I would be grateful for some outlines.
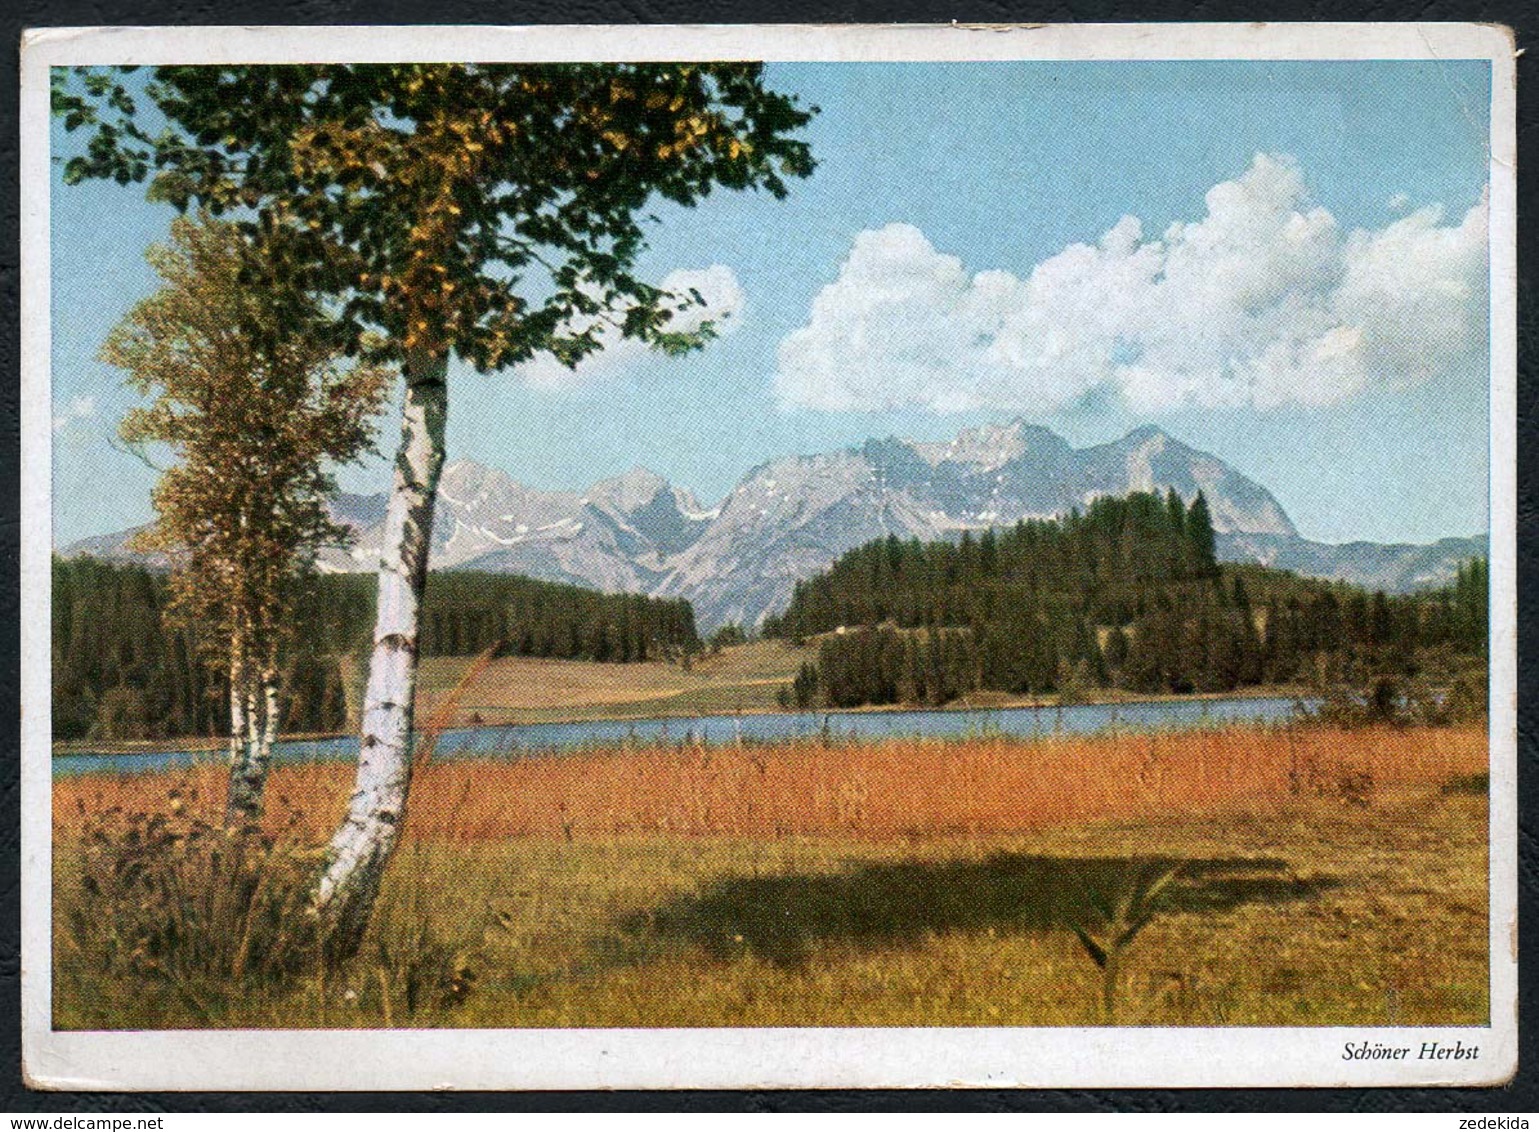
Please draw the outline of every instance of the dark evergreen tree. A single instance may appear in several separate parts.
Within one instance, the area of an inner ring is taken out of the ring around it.
[[[1197,569],[1204,577],[1217,573],[1216,546],[1211,514],[1204,493],[1199,490],[1188,512],[1186,522],[1186,534],[1195,552]]]

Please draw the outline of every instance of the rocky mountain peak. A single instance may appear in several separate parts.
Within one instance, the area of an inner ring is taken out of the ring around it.
[[[1209,501],[1222,554],[1232,559],[1294,565],[1308,573],[1368,580],[1386,588],[1451,572],[1453,562],[1470,553],[1464,542],[1445,548],[1334,548],[1301,540],[1283,509],[1265,489],[1213,455],[1184,444],[1154,425],[1145,426],[1107,444],[1077,449],[1046,428],[1018,420],[962,430],[948,442],[873,439],[858,447],[771,460],[748,471],[717,507],[709,508],[653,470],[638,467],[580,490],[550,491],[526,487],[506,473],[465,459],[445,467],[434,529],[433,567],[513,572],[597,588],[689,598],[703,628],[734,620],[751,625],[786,605],[796,581],[815,575],[852,547],[885,535],[932,540],[1082,508],[1099,496],[1173,489],[1188,502],[1201,490]],[[386,496],[338,496],[333,514],[357,533],[352,550],[327,552],[320,565],[327,570],[371,570],[377,565]],[[127,545],[130,531],[83,540],[63,552],[146,562]]]
[[[1140,426],[1130,431],[1116,443],[1125,446],[1142,446],[1154,442],[1166,443],[1173,442],[1173,438],[1160,427],[1151,423]]]
[[[1068,450],[1067,442],[1048,429],[1017,418],[1005,424],[991,424],[961,430],[954,439],[944,442],[907,442],[909,447],[933,467],[945,462],[969,466],[984,471],[996,470],[1030,452]]]
[[[638,466],[622,474],[598,481],[585,493],[591,501],[606,503],[622,512],[631,512],[651,504],[659,495],[672,487],[665,478],[647,468]]]

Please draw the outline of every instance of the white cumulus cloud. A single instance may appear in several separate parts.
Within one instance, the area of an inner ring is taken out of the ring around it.
[[[693,332],[709,321],[718,335],[731,334],[739,325],[746,296],[733,270],[720,264],[700,269],[677,269],[665,277],[657,286],[680,299],[667,326],[670,331]],[[573,325],[576,332],[598,324],[602,348],[584,358],[573,370],[545,355],[518,367],[515,372],[534,388],[561,391],[583,387],[617,374],[654,355],[649,346],[633,338],[624,338],[612,324],[595,318],[591,323]]]
[[[774,387],[782,405],[830,411],[920,406],[943,412],[972,409],[1051,411],[1093,394],[1112,393],[1137,412],[1179,407],[1319,405],[1338,403],[1371,387],[1413,383],[1485,356],[1487,206],[1483,202],[1449,225],[1437,208],[1420,209],[1378,230],[1344,232],[1328,210],[1310,201],[1300,169],[1287,157],[1258,154],[1243,175],[1209,189],[1202,218],[1147,236],[1139,219],[1127,215],[1093,244],[1074,244],[1037,264],[1025,279],[997,269],[970,274],[960,260],[935,249],[920,230],[904,223],[859,233],[836,279],[816,296],[807,323],[781,341]]]

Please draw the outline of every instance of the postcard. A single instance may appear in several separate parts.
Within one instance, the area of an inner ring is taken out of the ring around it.
[[[1516,1070],[1514,49],[1506,29],[1453,23],[1348,25],[159,28],[38,29],[23,44],[23,982],[26,1079],[42,1090],[1498,1084]]]

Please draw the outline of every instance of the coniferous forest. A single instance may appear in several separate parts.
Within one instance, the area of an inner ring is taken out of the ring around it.
[[[196,630],[164,616],[169,598],[166,575],[84,557],[53,560],[53,726],[55,739],[141,739],[224,735],[228,727],[227,683]],[[422,645],[424,655],[474,656],[490,650],[497,656],[529,656],[616,662],[671,658],[701,649],[688,601],[604,594],[575,586],[504,575],[464,572],[435,574],[424,608]],[[317,575],[302,596],[295,623],[306,626],[286,655],[282,676],[284,733],[332,731],[348,724],[341,661],[365,649],[374,617],[374,578],[366,575]]]
[[[1085,511],[931,543],[888,537],[851,550],[816,578],[798,584],[786,613],[766,620],[763,633],[816,647],[781,697],[785,707],[844,707],[901,703],[945,704],[977,692],[1056,694],[1066,701],[1105,688],[1152,695],[1224,692],[1264,685],[1371,684],[1424,678],[1476,692],[1485,682],[1487,563],[1466,563],[1451,586],[1395,597],[1261,567],[1217,563],[1207,502],[1141,493],[1095,500]],[[164,574],[87,558],[54,559],[53,716],[55,739],[143,739],[222,734],[227,725],[227,685],[195,630],[165,616],[169,592]],[[702,649],[689,601],[614,595],[511,575],[448,572],[435,575],[423,614],[422,652],[429,656],[529,656],[619,663],[676,658]],[[334,731],[348,724],[342,662],[365,648],[374,614],[372,579],[364,575],[318,575],[303,596],[297,622],[308,626],[284,657],[284,732]]]
[[[881,539],[848,552],[823,574],[798,585],[788,611],[766,623],[765,635],[818,643],[818,660],[805,665],[784,699],[797,705],[838,707],[904,702],[941,704],[980,690],[1014,694],[1056,693],[1067,700],[1093,689],[1116,688],[1141,693],[1226,692],[1250,686],[1432,677],[1446,684],[1454,673],[1484,663],[1486,633],[1486,563],[1468,563],[1450,588],[1394,597],[1255,566],[1216,563],[1211,515],[1202,494],[1188,506],[1178,496],[1138,493],[1099,499],[1062,519],[1024,520],[1013,527],[964,533],[959,542]]]

